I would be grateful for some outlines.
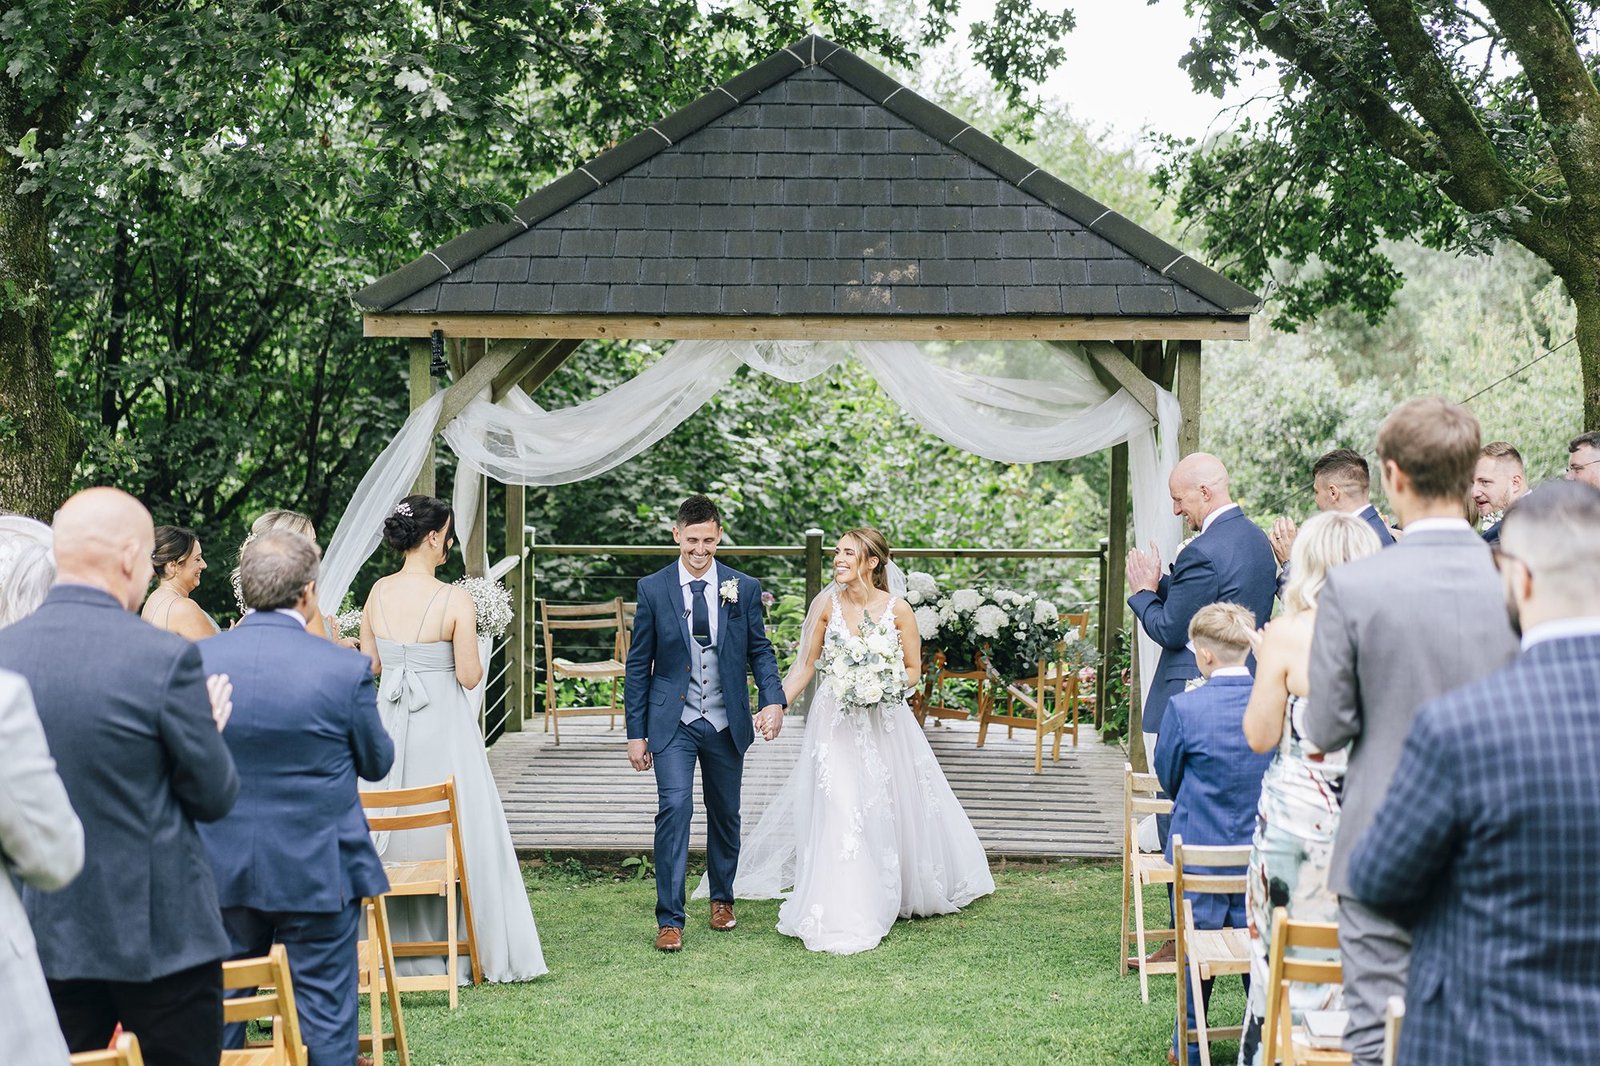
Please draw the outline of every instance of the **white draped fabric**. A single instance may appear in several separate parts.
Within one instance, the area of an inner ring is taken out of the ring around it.
[[[998,462],[1025,463],[1070,459],[1128,442],[1135,537],[1141,547],[1153,543],[1171,560],[1181,529],[1170,509],[1166,478],[1177,461],[1178,401],[1158,386],[1156,420],[1127,392],[1103,387],[1082,348],[1069,343],[959,344],[684,341],[676,343],[645,371],[608,392],[569,408],[546,412],[516,388],[498,405],[482,393],[444,428],[443,437],[464,466],[507,484],[552,485],[577,482],[612,469],[650,447],[699,410],[744,365],[791,382],[805,382],[844,360],[855,359],[903,409],[932,434],[964,450]],[[361,482],[331,541],[322,569],[322,609],[336,610],[361,566],[379,544],[383,519],[409,490],[431,451],[443,392],[413,413]],[[473,517],[477,478],[458,478],[455,498],[459,542],[465,544]],[[1148,688],[1159,652],[1140,632],[1141,674]]]

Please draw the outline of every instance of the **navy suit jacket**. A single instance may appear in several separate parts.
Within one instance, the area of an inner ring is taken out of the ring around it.
[[[1492,547],[1497,545],[1500,539],[1502,522],[1498,522],[1482,532],[1482,536],[1483,540]]]
[[[1253,684],[1251,677],[1213,677],[1198,688],[1172,696],[1156,746],[1152,764],[1165,792],[1174,798],[1166,854],[1171,859],[1170,837],[1180,835],[1186,844],[1217,846],[1245,845],[1252,842],[1262,779],[1275,754],[1253,752],[1244,737],[1242,722]],[[1212,910],[1226,910],[1222,897],[1208,894],[1191,896],[1198,926],[1205,929]]]
[[[1381,546],[1386,548],[1396,543],[1391,529],[1373,505],[1369,504],[1357,513],[1365,520],[1378,536]]]
[[[142,621],[106,592],[81,585],[57,585],[34,614],[0,631],[0,667],[23,675],[29,683],[57,770],[84,830],[85,865],[79,876],[63,889],[48,893],[25,887],[24,901],[47,978],[149,982],[229,955],[210,866],[194,823],[222,818],[233,805],[239,786],[232,758],[212,719],[200,654],[193,643]]]
[[[660,752],[673,737],[686,704],[691,666],[689,622],[684,613],[682,590],[678,582],[678,561],[637,583],[637,607],[626,666],[625,699],[627,738],[648,739],[651,752]],[[753,673],[762,705],[786,704],[773,650],[765,631],[760,582],[715,561],[712,593],[717,596],[719,616],[716,644],[731,739],[742,754],[754,740],[746,677]],[[736,579],[739,597],[731,604],[719,594],[722,584]]]
[[[1600,1062],[1600,809],[1594,770],[1600,763],[1600,635],[1537,643],[1501,671],[1427,703],[1417,713],[1388,793],[1350,858],[1348,876],[1353,896],[1411,928],[1413,941],[1399,1061],[1420,1064]]]
[[[1148,635],[1164,649],[1145,704],[1142,732],[1159,733],[1168,702],[1190,680],[1199,676],[1193,653],[1188,648],[1188,626],[1199,609],[1216,602],[1235,602],[1254,612],[1258,626],[1265,625],[1270,616],[1276,587],[1277,566],[1267,535],[1236,508],[1221,515],[1178,555],[1168,576],[1163,577],[1156,592],[1139,591],[1127,601]]]
[[[356,777],[380,781],[394,763],[394,746],[380,721],[369,658],[310,633],[295,618],[274,612],[254,612],[234,629],[201,643],[206,673],[226,673],[232,681],[234,711],[223,734],[242,779],[238,801],[227,816],[200,829],[215,876],[220,905],[272,912],[340,912],[350,901],[386,892],[388,884],[358,796]]]

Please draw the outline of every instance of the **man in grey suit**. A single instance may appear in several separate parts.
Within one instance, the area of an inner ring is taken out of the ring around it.
[[[101,487],[78,494],[64,504],[54,523],[57,583],[36,613],[0,631],[0,666],[25,676],[68,797],[83,825],[86,862],[76,881],[52,894],[26,887],[23,898],[61,1029],[72,1052],[104,1048],[118,1022],[139,1037],[147,1062],[183,1066],[217,1066],[221,1045],[221,960],[229,953],[212,874],[194,822],[219,819],[231,808],[239,787],[233,761],[218,731],[227,706],[214,717],[199,653],[192,643],[145,623],[135,615],[152,575],[153,524],[149,513],[130,495]]]
[[[1381,1062],[1383,1014],[1388,996],[1405,992],[1410,943],[1408,931],[1354,898],[1347,870],[1350,852],[1383,800],[1418,707],[1450,690],[1475,681],[1507,664],[1518,650],[1489,548],[1466,521],[1464,506],[1481,446],[1478,422],[1465,408],[1438,398],[1422,398],[1395,407],[1379,428],[1377,446],[1384,489],[1405,534],[1394,548],[1331,570],[1319,600],[1310,666],[1310,699],[1303,724],[1307,738],[1324,752],[1350,747],[1341,818],[1329,875],[1329,886],[1340,895],[1339,924],[1348,1023],[1344,1045],[1358,1065]]]
[[[13,884],[13,875],[36,890],[51,891],[63,887],[79,874],[84,858],[83,831],[55,769],[26,681],[17,675],[0,671],[0,813],[0,1004],[0,1062],[60,1066],[68,1061],[68,1051],[56,1019],[22,902]]]

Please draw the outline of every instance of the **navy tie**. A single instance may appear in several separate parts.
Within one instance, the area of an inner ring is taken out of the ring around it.
[[[689,583],[692,600],[692,620],[691,633],[695,640],[704,648],[709,648],[712,644],[708,611],[703,594],[708,582],[704,580],[694,580]]]

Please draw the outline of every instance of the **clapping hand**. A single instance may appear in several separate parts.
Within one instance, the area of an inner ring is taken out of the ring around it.
[[[1275,556],[1280,564],[1285,562],[1289,559],[1292,547],[1298,531],[1295,522],[1287,517],[1281,517],[1275,521],[1268,535],[1271,546]]]
[[[213,718],[219,733],[223,730],[231,716],[233,708],[231,697],[233,689],[228,674],[216,674],[207,676],[206,685]]]
[[[1128,584],[1131,591],[1136,592],[1144,591],[1157,592],[1163,568],[1159,550],[1153,542],[1148,552],[1142,551],[1136,548],[1129,551],[1126,563],[1126,569]]]

